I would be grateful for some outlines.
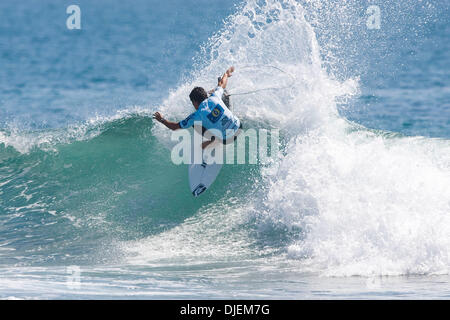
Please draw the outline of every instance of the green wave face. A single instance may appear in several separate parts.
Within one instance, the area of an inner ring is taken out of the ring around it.
[[[104,123],[94,129],[101,132],[92,138],[54,144],[48,151],[36,146],[24,154],[4,145],[0,145],[1,225],[1,237],[12,246],[31,251],[30,259],[47,263],[53,259],[56,263],[72,259],[99,260],[106,249],[112,250],[112,243],[121,240],[132,240],[159,233],[174,227],[193,215],[204,205],[218,201],[226,194],[230,197],[241,195],[249,189],[255,165],[235,165],[225,166],[214,185],[198,199],[191,195],[188,184],[187,165],[174,165],[170,158],[170,151],[152,135],[153,122],[150,117],[143,115],[135,115]],[[5,262],[24,261],[15,254],[5,258]]]

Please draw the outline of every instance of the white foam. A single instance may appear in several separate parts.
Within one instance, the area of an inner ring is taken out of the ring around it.
[[[329,275],[391,275],[448,273],[450,262],[450,144],[446,141],[434,140],[423,138],[399,138],[387,139],[364,131],[347,134],[343,125],[340,134],[336,134],[336,128],[330,131],[326,129],[304,136],[292,139],[288,154],[280,165],[280,169],[273,179],[266,200],[266,209],[269,214],[290,226],[295,224],[307,231],[305,238],[289,246],[288,252],[291,257],[305,259],[310,270],[319,271]]]
[[[17,151],[23,154],[27,153],[36,148],[48,151],[56,151],[55,145],[92,139],[102,133],[103,126],[116,120],[129,118],[135,115],[151,116],[151,109],[135,106],[120,110],[109,116],[95,116],[81,123],[74,124],[62,129],[42,130],[33,131],[20,129],[14,125],[10,125],[7,131],[0,131],[0,143],[7,147],[12,147]]]
[[[264,183],[268,185],[267,190],[241,210],[241,214],[255,212],[264,218],[262,224],[268,221],[286,226],[288,230],[299,230],[304,233],[301,239],[289,244],[286,249],[289,259],[298,259],[299,268],[327,275],[388,275],[448,273],[450,263],[450,142],[446,140],[397,136],[368,130],[341,118],[337,111],[336,102],[358,93],[358,80],[351,79],[341,82],[328,75],[322,66],[318,46],[313,29],[304,18],[302,7],[294,1],[257,1],[249,0],[239,12],[229,18],[223,30],[213,37],[202,53],[204,59],[189,81],[172,92],[161,108],[163,112],[172,117],[181,117],[193,111],[188,100],[189,89],[194,85],[206,86],[230,65],[236,65],[236,76],[240,66],[259,64],[275,65],[293,75],[296,80],[294,87],[286,92],[265,91],[254,95],[238,96],[233,98],[236,113],[241,119],[264,123],[280,128],[287,140],[286,155],[270,170],[263,171]],[[168,254],[183,244],[194,231],[202,246],[207,246],[209,232],[217,226],[201,225],[207,230],[192,230],[184,226],[162,237],[157,243],[165,243],[172,248],[160,249]],[[155,126],[154,134],[168,142],[169,133],[160,126]],[[230,81],[230,87],[239,86],[238,76]],[[150,252],[147,241],[141,252]],[[250,80],[240,79],[242,84],[255,82]]]

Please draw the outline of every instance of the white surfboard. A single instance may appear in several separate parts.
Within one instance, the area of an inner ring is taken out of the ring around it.
[[[197,197],[204,192],[210,187],[217,177],[222,167],[222,164],[215,164],[217,163],[207,164],[204,157],[202,164],[191,164],[188,171],[189,173],[189,179],[190,189],[194,197]],[[229,94],[225,91],[228,101],[223,100],[227,107],[230,107]],[[195,141],[190,142],[192,147],[191,154],[192,158],[195,152],[194,148]],[[219,76],[219,81],[221,79]],[[193,158],[190,159],[193,160]]]
[[[215,180],[219,173],[222,167],[222,164],[215,164],[217,163],[210,164],[206,164],[206,161],[201,164],[191,164],[189,167],[189,179],[190,189],[194,197],[198,197],[201,194],[208,189]]]

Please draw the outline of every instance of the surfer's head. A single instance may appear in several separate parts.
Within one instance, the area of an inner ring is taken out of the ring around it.
[[[195,87],[191,92],[189,96],[191,101],[195,108],[196,109],[198,109],[199,105],[206,99],[208,98],[207,92],[206,92],[204,88],[200,87]]]

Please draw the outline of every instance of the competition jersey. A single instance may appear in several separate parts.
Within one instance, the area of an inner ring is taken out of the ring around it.
[[[240,126],[240,121],[226,106],[222,100],[222,96],[224,93],[224,89],[220,86],[215,89],[213,94],[207,99],[206,99],[200,104],[198,109],[184,120],[179,123],[181,128],[188,128],[194,125],[194,122],[201,122],[201,125],[208,130],[214,129],[219,131],[222,134],[221,139],[225,140],[235,135]],[[214,131],[212,131],[213,135]]]

